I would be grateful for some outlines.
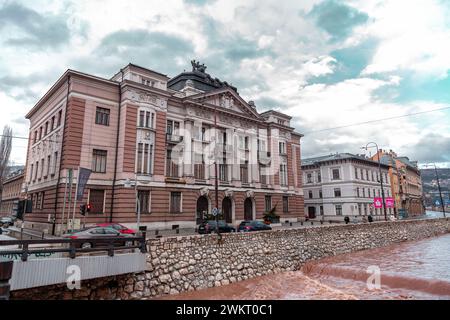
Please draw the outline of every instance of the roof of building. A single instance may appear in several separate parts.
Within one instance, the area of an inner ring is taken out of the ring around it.
[[[168,81],[168,88],[174,90],[179,91],[185,87],[187,81],[191,81],[191,85],[195,88],[202,91],[207,92],[220,88],[224,87],[228,87],[237,92],[237,88],[228,83],[217,78],[213,78],[210,74],[206,73],[207,68],[204,64],[200,65],[200,63],[192,59],[191,63],[192,67],[192,71],[188,71],[183,72],[176,76],[172,78]]]
[[[416,163],[412,161],[407,157],[397,157],[396,159],[400,161],[408,166],[413,167],[411,168],[417,169],[417,163]]]
[[[302,159],[302,166],[319,164],[323,162],[340,160],[351,159],[363,161],[370,163],[374,165],[378,165],[378,163],[377,162],[365,157],[360,155],[356,155],[349,153],[334,153],[336,154],[332,154],[323,156]],[[386,165],[382,163],[383,166],[387,166]]]

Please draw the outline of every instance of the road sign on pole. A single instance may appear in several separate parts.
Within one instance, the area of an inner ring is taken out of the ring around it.
[[[218,208],[214,207],[212,210],[212,214],[215,218],[217,216],[219,212]]]

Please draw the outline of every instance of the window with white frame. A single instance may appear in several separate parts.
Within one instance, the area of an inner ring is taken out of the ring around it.
[[[332,180],[339,180],[340,178],[340,170],[337,168],[333,169],[332,170]]]
[[[143,174],[150,174],[152,173],[153,155],[153,146],[152,144],[144,143],[138,143],[137,149],[136,160],[136,173]]]
[[[288,183],[287,169],[287,165],[285,164],[280,164],[280,185],[282,186],[286,186]]]
[[[284,142],[279,142],[279,154],[284,155],[286,154],[286,143]]]
[[[139,122],[138,126],[142,128],[154,128],[154,126],[155,114],[152,112],[144,110],[140,110],[139,115]]]
[[[336,205],[335,206],[335,212],[337,216],[342,216],[342,205],[338,204]]]

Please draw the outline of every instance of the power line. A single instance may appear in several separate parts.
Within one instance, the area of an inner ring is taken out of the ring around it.
[[[307,135],[308,134],[321,132],[328,131],[356,126],[373,123],[389,120],[397,119],[412,116],[439,111],[450,109],[450,107],[445,107],[431,110],[412,113],[399,116],[395,116],[386,118],[371,120],[363,122],[356,123],[334,127],[316,130],[310,131],[303,134]]]

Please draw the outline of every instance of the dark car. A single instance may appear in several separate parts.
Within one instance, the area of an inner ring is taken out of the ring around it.
[[[260,221],[252,220],[254,221],[242,221],[239,226],[238,229],[239,232],[246,232],[257,231],[268,230],[272,230],[272,228],[268,225]]]
[[[217,225],[216,221],[212,220],[208,220],[200,224],[198,228],[198,233],[201,234],[206,234],[211,233],[216,231],[216,227]],[[235,228],[229,225],[224,221],[219,221],[218,225],[219,229],[219,232],[224,233],[236,232]]]
[[[82,248],[89,248],[107,246],[109,243],[109,239],[114,238],[118,238],[114,243],[115,246],[131,246],[134,242],[126,239],[133,236],[128,234],[123,234],[116,230],[110,227],[92,227],[74,231],[70,233],[63,235],[64,238],[77,239],[81,239],[84,240],[76,243],[75,247]]]

